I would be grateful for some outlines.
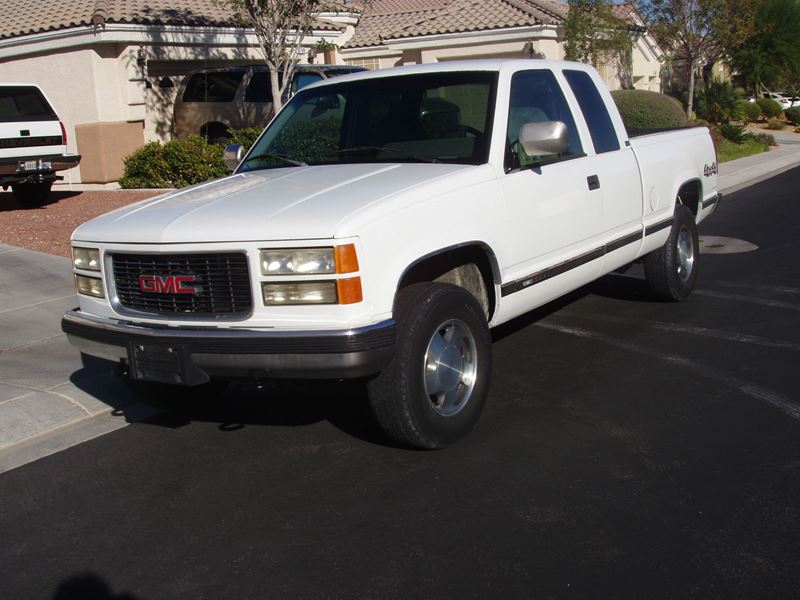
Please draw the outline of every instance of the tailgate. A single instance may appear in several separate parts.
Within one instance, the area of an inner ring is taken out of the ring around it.
[[[0,85],[0,160],[13,158],[52,155],[61,155],[66,152],[61,125],[56,114],[42,93],[36,86],[26,85]]]

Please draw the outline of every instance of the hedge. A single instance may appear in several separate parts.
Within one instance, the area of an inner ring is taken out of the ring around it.
[[[760,98],[755,101],[761,109],[764,116],[768,119],[773,119],[779,117],[783,111],[781,105],[775,100],[767,98]]]
[[[785,110],[785,114],[788,120],[795,125],[800,124],[800,107],[793,107]]]
[[[628,130],[641,130],[684,127],[687,123],[687,119],[680,105],[672,98],[663,94],[642,90],[614,90],[611,94],[620,112],[623,122]]]
[[[202,136],[193,136],[184,140],[173,140],[164,144],[153,142],[147,144],[124,159],[124,176],[118,181],[122,188],[152,188],[183,187],[226,175],[228,171],[222,161],[223,146],[208,143]]]
[[[739,102],[737,105],[742,119],[747,122],[753,122],[759,120],[762,115],[762,109],[757,103],[744,100]]]

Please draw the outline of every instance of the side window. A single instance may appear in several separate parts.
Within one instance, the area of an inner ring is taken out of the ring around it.
[[[588,126],[595,149],[598,154],[613,151],[620,149],[619,140],[605,104],[595,84],[588,73],[583,71],[565,70],[563,73],[580,106]]]
[[[182,99],[187,102],[229,102],[233,100],[244,75],[244,70],[206,73],[197,73],[190,78]]]
[[[519,142],[519,133],[522,126],[528,122],[561,121],[566,125],[569,133],[569,148],[558,157],[562,159],[584,155],[575,122],[563,93],[552,72],[547,70],[520,71],[512,76],[507,132],[508,145],[507,167],[524,166],[539,162],[542,157],[526,155]]]
[[[255,71],[252,75],[245,93],[245,102],[258,102],[263,103],[272,102],[272,92],[269,77],[269,73],[265,71]]]

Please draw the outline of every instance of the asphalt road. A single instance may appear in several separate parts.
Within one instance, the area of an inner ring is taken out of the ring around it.
[[[440,452],[412,452],[387,445],[370,420],[360,387],[349,384],[323,386],[275,385],[259,390],[230,387],[224,403],[180,417],[157,416],[0,476],[0,598],[162,599],[167,598],[649,598],[795,598],[800,596],[800,394],[797,389],[800,348],[799,168],[727,197],[716,215],[701,227],[701,235],[734,237],[758,246],[754,252],[703,255],[698,290],[686,304],[658,303],[648,299],[635,269],[606,278],[558,304],[495,331],[493,385],[488,407],[474,434],[458,445]],[[708,251],[737,250],[732,242],[716,240]]]

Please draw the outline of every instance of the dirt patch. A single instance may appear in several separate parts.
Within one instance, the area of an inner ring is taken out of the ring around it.
[[[73,230],[81,224],[99,215],[129,204],[157,195],[160,192],[148,191],[100,191],[80,192],[59,191],[51,193],[48,203],[42,206],[29,208],[19,205],[11,192],[0,193],[0,243],[67,257],[70,257],[70,237]]]

